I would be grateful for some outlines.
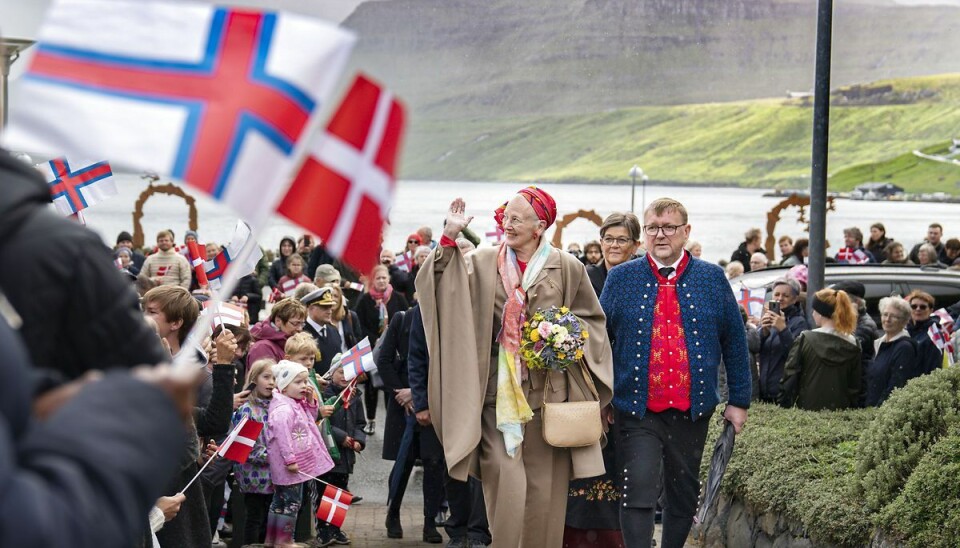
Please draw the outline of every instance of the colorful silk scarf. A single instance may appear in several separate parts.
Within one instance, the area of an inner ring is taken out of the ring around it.
[[[526,369],[519,356],[527,291],[543,268],[552,249],[546,239],[542,237],[540,245],[531,258],[522,275],[515,252],[504,243],[501,243],[498,258],[498,269],[507,297],[503,308],[501,329],[497,339],[499,345],[496,408],[497,428],[502,433],[507,453],[513,459],[523,440],[523,424],[533,419],[533,413],[523,393],[521,383],[526,377]]]

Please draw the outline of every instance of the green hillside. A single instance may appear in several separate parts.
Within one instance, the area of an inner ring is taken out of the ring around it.
[[[626,180],[629,168],[637,162],[654,181],[800,187],[808,185],[813,110],[808,100],[764,100],[740,102],[628,108],[592,114],[441,121],[421,120],[413,124],[402,168],[405,178],[452,180],[555,180],[609,182]],[[831,174],[855,166],[877,162],[960,135],[960,74],[875,82],[868,86],[836,90],[831,111]],[[835,182],[838,190],[850,188],[855,178],[846,175]],[[917,182],[903,181],[910,190]],[[956,189],[936,188],[948,192]]]
[[[941,192],[956,194],[960,193],[960,166],[921,158],[909,152],[888,160],[855,166],[834,173],[830,178],[830,189],[840,191],[847,191],[864,182],[890,182],[905,188],[912,192],[924,192],[928,193]],[[933,155],[947,154],[950,145],[949,141],[922,149],[921,152]]]

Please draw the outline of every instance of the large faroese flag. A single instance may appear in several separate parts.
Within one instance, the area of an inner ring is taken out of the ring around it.
[[[10,124],[4,138],[5,146],[18,151],[107,159],[117,167],[154,171],[178,178],[233,207],[245,219],[258,224],[272,211],[287,189],[302,137],[317,125],[316,114],[338,80],[354,43],[353,35],[325,22],[302,16],[177,2],[94,0],[60,0],[53,5],[41,30],[33,61],[20,81],[19,102],[11,106]]]

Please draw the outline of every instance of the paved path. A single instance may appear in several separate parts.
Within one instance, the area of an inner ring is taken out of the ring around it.
[[[422,484],[422,475],[419,468],[415,469],[406,493],[401,511],[401,521],[404,531],[404,539],[387,539],[384,523],[386,515],[387,480],[393,462],[381,459],[382,440],[380,427],[376,434],[368,439],[367,449],[360,455],[354,472],[350,480],[350,491],[355,495],[362,496],[364,501],[351,507],[342,530],[352,539],[351,546],[358,548],[370,548],[443,546],[443,544],[429,544],[422,542],[423,511]],[[382,426],[385,413],[382,404],[378,411],[378,425]],[[655,536],[659,538],[661,528],[658,524]],[[441,527],[445,545],[448,538]]]

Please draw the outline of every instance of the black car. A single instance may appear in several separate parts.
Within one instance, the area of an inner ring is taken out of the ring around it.
[[[944,308],[960,303],[960,271],[917,266],[868,264],[864,265],[834,264],[828,263],[825,268],[824,285],[829,287],[843,280],[855,280],[865,285],[865,298],[868,311],[880,325],[878,305],[880,299],[894,295],[905,296],[916,288],[932,295],[936,301],[934,309]],[[768,301],[772,282],[787,275],[791,267],[774,267],[750,272],[729,281],[736,292],[745,287],[751,289],[766,287],[768,292]]]

